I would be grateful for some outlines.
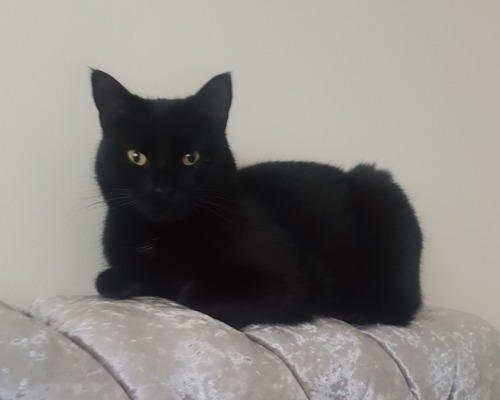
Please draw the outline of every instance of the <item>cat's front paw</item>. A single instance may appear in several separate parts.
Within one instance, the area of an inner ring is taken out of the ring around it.
[[[117,299],[124,299],[136,296],[146,295],[146,282],[139,277],[121,270],[110,268],[100,273],[96,280],[96,288],[100,295],[110,298]]]

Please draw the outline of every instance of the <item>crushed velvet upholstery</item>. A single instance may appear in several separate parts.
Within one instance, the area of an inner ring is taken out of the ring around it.
[[[369,327],[355,327],[333,319],[323,319],[294,326],[253,325],[241,332],[209,317],[164,299],[144,298],[121,301],[112,301],[96,297],[73,296],[39,299],[26,314],[0,304],[0,399],[38,399],[63,400],[74,399],[147,400],[170,399],[188,400],[293,399],[398,399],[465,399],[492,400],[500,397],[500,333],[480,318],[461,312],[437,308],[424,308],[410,327],[405,328],[377,325]]]

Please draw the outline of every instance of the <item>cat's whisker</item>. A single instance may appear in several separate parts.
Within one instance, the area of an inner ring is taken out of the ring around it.
[[[212,214],[218,217],[226,222],[231,222],[231,219],[228,217],[218,212],[211,208],[201,204],[197,204],[197,206],[203,210]]]
[[[197,206],[205,211],[209,212],[219,217],[225,221],[229,222],[233,221],[237,214],[235,210],[222,204],[209,200],[205,197],[201,197],[196,199],[198,200],[192,204]]]
[[[195,202],[194,201],[193,206],[206,212],[208,212],[222,219],[227,222],[231,222],[234,218],[234,214],[227,209],[215,203],[207,201],[206,199],[200,198]]]
[[[127,209],[132,208],[136,205],[134,203],[127,199],[124,199],[122,200],[110,202],[109,207],[111,209]]]
[[[105,201],[101,200],[102,201],[96,201],[92,203],[86,205],[81,208],[85,209],[88,209],[97,208],[97,206],[106,206],[106,205]]]
[[[218,200],[222,200],[234,203],[238,203],[238,199],[233,195],[222,192],[218,192],[214,191],[213,192],[209,191],[205,191],[201,197],[206,198]]]
[[[123,209],[129,209],[134,207],[135,203],[129,198],[128,194],[128,190],[124,189],[113,189],[106,191],[109,196],[107,199],[107,205],[110,210]],[[113,193],[115,195],[110,195]]]

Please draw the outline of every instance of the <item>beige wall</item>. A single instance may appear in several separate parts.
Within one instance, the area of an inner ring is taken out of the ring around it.
[[[427,303],[478,313],[500,328],[500,178],[500,1],[487,1],[202,1],[99,1],[72,2],[62,1],[3,1],[0,7],[0,180],[0,299],[24,307],[36,296],[94,293],[93,278],[104,265],[99,246],[100,225],[104,209],[93,204],[98,200],[92,168],[95,147],[99,139],[99,128],[90,93],[88,67],[98,67],[113,74],[131,89],[148,96],[189,95],[216,72],[233,71],[235,95],[229,130],[232,146],[241,163],[272,159],[311,159],[349,167],[360,161],[374,162],[392,170],[412,198],[426,234],[423,281]]]

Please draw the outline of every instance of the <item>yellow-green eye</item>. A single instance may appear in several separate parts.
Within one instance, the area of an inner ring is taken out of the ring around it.
[[[133,163],[140,166],[144,166],[147,162],[147,159],[145,155],[138,151],[134,150],[129,150],[127,153],[129,160]]]
[[[200,154],[198,151],[193,151],[193,152],[186,154],[182,157],[182,163],[186,166],[191,166],[193,165],[200,160],[201,155]]]

